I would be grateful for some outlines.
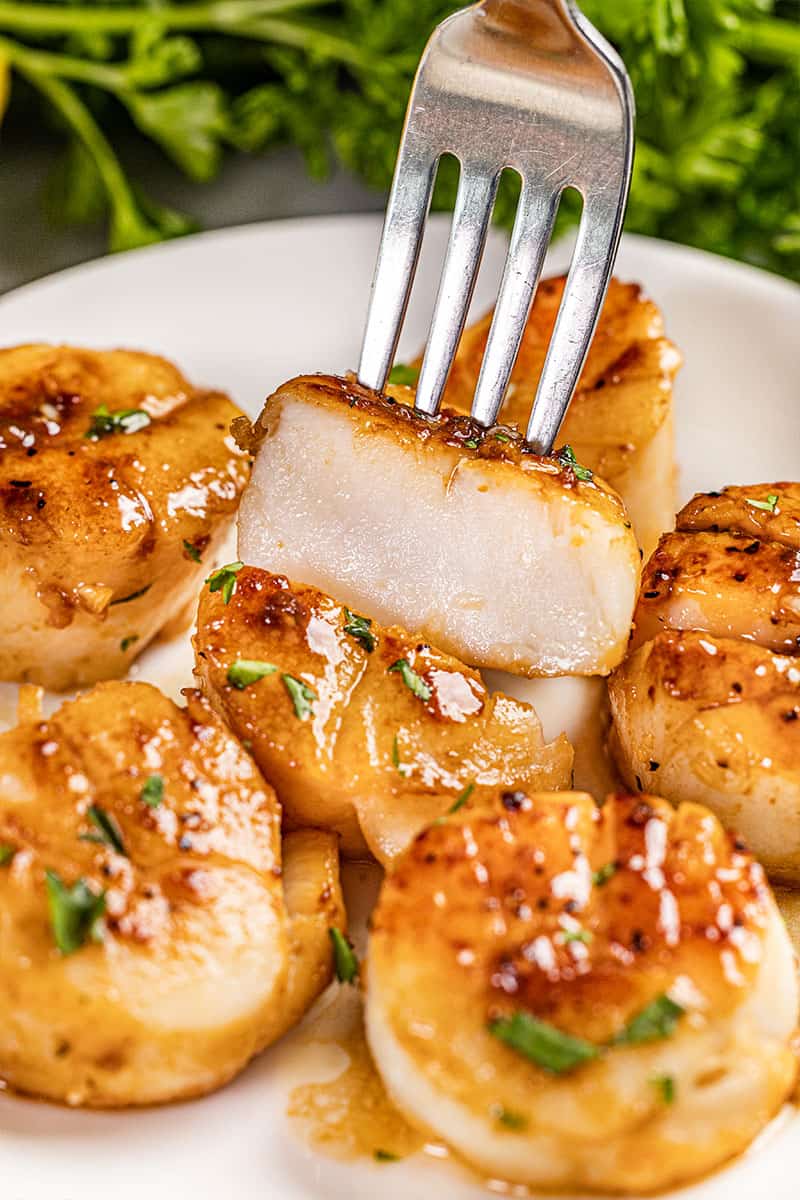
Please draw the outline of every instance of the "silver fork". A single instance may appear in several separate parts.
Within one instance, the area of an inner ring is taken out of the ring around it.
[[[451,16],[434,30],[421,59],[410,98],[375,270],[358,374],[365,386],[383,390],[393,361],[416,267],[438,161],[443,152],[457,156],[461,171],[450,236],[416,392],[415,408],[426,414],[436,414],[464,325],[482,254],[500,175],[508,167],[521,176],[521,193],[500,288],[471,410],[473,418],[486,428],[496,422],[528,318],[562,191],[571,186],[583,195],[583,209],[572,263],[527,429],[527,440],[538,454],[550,452],[585,360],[612,270],[629,189],[633,154],[633,101],[629,78],[619,56],[570,0],[485,0]]]

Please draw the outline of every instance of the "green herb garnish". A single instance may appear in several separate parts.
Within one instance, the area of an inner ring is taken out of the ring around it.
[[[140,589],[123,597],[110,601],[109,607],[124,604],[135,600],[146,594],[152,586],[152,584],[148,584]]]
[[[399,1156],[389,1151],[379,1148],[374,1151],[373,1157],[377,1162],[394,1162],[399,1161]]]
[[[348,938],[336,927],[330,927],[328,932],[333,948],[335,972],[338,980],[343,983],[353,983],[359,974],[359,964],[358,959]]]
[[[139,640],[139,634],[134,634],[124,637],[120,642],[120,649],[122,653],[125,653],[133,644]]]
[[[69,955],[81,948],[89,937],[97,941],[102,940],[101,919],[105,910],[105,892],[96,893],[91,890],[84,879],[80,879],[69,889],[55,871],[47,870],[46,881],[49,914],[56,946],[62,955]]]
[[[422,677],[412,668],[406,659],[399,659],[388,668],[388,672],[399,672],[405,684],[413,694],[424,701],[428,701],[432,695],[432,690]]]
[[[593,473],[590,469],[585,467],[578,463],[574,451],[570,445],[565,445],[556,453],[556,457],[563,469],[571,469],[577,479],[583,482],[587,482],[593,480]]]
[[[149,808],[156,808],[160,806],[163,800],[164,794],[164,781],[162,776],[156,773],[148,776],[140,792],[140,798]]]
[[[354,614],[346,607],[344,611],[346,620],[344,631],[362,644],[366,651],[370,653],[374,650],[378,640],[371,631],[372,620],[368,618]]]
[[[417,383],[419,375],[419,368],[397,362],[392,368],[387,381],[391,384],[400,385],[413,386]]]
[[[238,659],[229,666],[227,673],[227,682],[238,690],[242,690],[263,678],[276,672],[278,668],[273,664],[258,660],[248,660]]]
[[[151,424],[151,418],[148,413],[140,409],[129,409],[110,412],[107,405],[103,404],[92,413],[90,426],[84,437],[88,439],[97,440],[115,434],[132,434],[137,432]]]
[[[501,1018],[490,1023],[488,1027],[490,1033],[517,1052],[553,1074],[565,1073],[588,1061],[598,1057],[600,1049],[592,1043],[565,1033],[552,1026],[524,1012],[516,1012],[509,1018]]]
[[[528,1123],[527,1118],[520,1114],[506,1108],[501,1105],[492,1106],[491,1114],[498,1123],[511,1130],[519,1131],[527,1127]]]
[[[508,443],[512,440],[508,435],[502,432],[494,432],[494,439],[502,443]]]
[[[746,503],[754,508],[768,512],[772,514],[776,513],[776,508],[779,498],[777,494],[773,493],[769,493],[764,500],[757,500],[746,498]]]
[[[475,783],[469,783],[463,790],[447,811],[448,816],[460,810],[466,804],[475,788]]]
[[[227,605],[234,594],[237,586],[237,574],[245,567],[243,562],[234,562],[223,566],[214,571],[205,581],[209,588],[209,592],[214,593],[221,590],[224,604]]]
[[[672,1000],[665,994],[661,994],[634,1017],[613,1040],[613,1044],[625,1044],[636,1045],[666,1038],[672,1035],[679,1019],[685,1012],[684,1008]]]
[[[197,547],[185,538],[183,541],[183,546],[184,550],[190,559],[196,563],[200,563],[202,561],[201,554]]]
[[[667,1075],[657,1075],[650,1078],[650,1082],[658,1089],[662,1100],[665,1105],[670,1105],[674,1102],[676,1094],[676,1087],[674,1077]]]
[[[13,858],[16,852],[16,848],[9,844],[0,844],[0,867],[6,866]]]
[[[592,882],[594,886],[602,887],[618,872],[618,866],[616,862],[611,861],[603,865],[592,874]]]
[[[281,678],[292,701],[296,716],[302,721],[306,720],[313,712],[313,702],[319,698],[311,687],[301,680],[288,674],[283,674]]]
[[[408,773],[408,768],[401,762],[397,735],[395,734],[392,745],[392,763],[401,775],[405,777]]]
[[[574,942],[578,942],[586,944],[590,943],[593,939],[593,935],[591,931],[584,929],[575,930],[569,929],[562,931],[562,938],[563,944],[568,944]]]
[[[466,440],[462,443],[464,447],[473,449],[477,449],[479,445],[479,441],[475,438],[471,438]]]
[[[80,840],[94,842],[107,845],[117,854],[127,856],[122,833],[116,819],[99,806],[93,805],[88,808],[87,815],[89,821],[98,832],[94,834],[90,833],[79,835]]]

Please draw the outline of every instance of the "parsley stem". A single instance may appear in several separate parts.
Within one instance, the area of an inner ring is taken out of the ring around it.
[[[764,15],[753,21],[739,21],[731,32],[731,39],[739,51],[748,58],[758,62],[777,64],[791,64],[800,62],[800,23]]]
[[[0,30],[35,34],[105,33],[122,35],[131,33],[141,25],[143,14],[142,6],[87,6],[9,2],[0,4]],[[333,0],[216,0],[210,3],[166,4],[157,8],[158,24],[166,30],[187,30],[241,33],[240,26],[256,21],[262,16],[331,3]]]

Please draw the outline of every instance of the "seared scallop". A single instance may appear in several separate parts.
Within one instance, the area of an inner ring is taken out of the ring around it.
[[[572,446],[579,460],[613,486],[622,496],[645,554],[649,554],[661,533],[671,526],[675,507],[674,484],[675,475],[672,388],[682,358],[676,348],[664,335],[664,321],[658,308],[637,285],[612,278],[589,354],[558,438]],[[525,430],[564,289],[564,275],[540,282],[500,418]],[[464,331],[445,393],[444,403],[466,413],[470,408],[491,321],[491,312]]]
[[[285,840],[282,869],[279,804],[256,766],[197,692],[187,692],[187,708],[180,709],[149,684],[106,683],[62,706],[47,722],[24,710],[20,724],[0,738],[0,1074],[10,1087],[45,1099],[96,1107],[151,1104],[203,1094],[224,1084],[301,1015],[331,977],[330,927],[344,925],[335,838],[319,831],[294,833]]]
[[[800,722],[800,486],[782,483],[757,485],[698,496],[678,515],[676,532],[665,536],[645,569],[630,653],[608,684],[614,722],[613,743],[618,763],[628,785],[650,788],[672,800],[689,799],[708,805],[728,827],[739,831],[772,875],[800,882]]]
[[[62,346],[30,345],[0,350],[0,679],[36,682],[57,691],[124,674],[132,660],[159,631],[189,622],[191,604],[227,533],[249,474],[249,459],[232,440],[228,427],[239,412],[223,393],[194,389],[174,366],[162,358],[133,351],[93,351]]]
[[[796,1059],[791,1045],[798,1014],[798,990],[792,948],[759,865],[726,833],[711,812],[690,803],[676,809],[650,796],[611,796],[600,809],[586,793],[510,794],[491,807],[453,815],[421,834],[385,881],[372,921],[367,967],[366,1026],[371,1052],[392,1098],[408,1118],[494,1178],[541,1188],[635,1193],[682,1184],[743,1150],[781,1106],[795,1085]]]
[[[289,382],[269,398],[255,428],[240,431],[245,444],[257,451],[252,482],[243,501],[239,524],[239,558],[334,593],[353,609],[364,610],[383,623],[398,622],[474,666],[500,668],[520,675],[607,674],[621,659],[627,642],[639,571],[637,544],[620,499],[568,452],[544,459],[531,454],[514,432],[484,431],[468,418],[445,414],[431,420],[351,379],[307,375]]]
[[[195,640],[196,670],[206,693],[239,738],[251,747],[255,760],[276,789],[289,826],[317,825],[337,831],[347,854],[362,853],[367,847],[386,864],[391,861],[427,823],[456,805],[476,803],[498,786],[554,788],[569,787],[573,752],[564,735],[545,745],[538,716],[530,705],[487,690],[478,673],[398,627],[386,628],[317,590],[255,568],[233,564],[202,592]]]

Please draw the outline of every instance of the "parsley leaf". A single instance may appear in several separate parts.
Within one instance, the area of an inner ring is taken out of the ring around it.
[[[528,1123],[527,1118],[520,1114],[508,1109],[501,1105],[494,1105],[491,1110],[491,1114],[498,1123],[511,1130],[519,1131],[527,1127]]]
[[[492,1021],[488,1027],[490,1033],[517,1052],[553,1074],[565,1073],[588,1061],[597,1058],[600,1052],[598,1047],[587,1041],[562,1032],[553,1026],[519,1010],[509,1018],[502,1018]]]
[[[475,788],[475,783],[469,783],[463,790],[447,811],[448,816],[460,810],[466,804]]]
[[[16,852],[16,847],[5,843],[0,845],[0,867],[5,866],[12,860]]]
[[[394,1162],[399,1161],[399,1156],[391,1152],[381,1148],[379,1148],[374,1151],[373,1156],[376,1161],[381,1162]]]
[[[618,872],[618,866],[616,862],[611,861],[603,865],[592,874],[592,882],[594,886],[602,887]]]
[[[120,642],[120,651],[124,653],[136,642],[140,639],[138,634],[136,634],[125,636]]]
[[[227,682],[238,690],[242,690],[263,678],[276,672],[278,668],[273,664],[258,660],[250,660],[238,659],[229,666],[227,673]]]
[[[151,584],[147,584],[142,588],[123,597],[110,601],[109,607],[119,605],[130,602],[139,598],[147,593],[153,585]]]
[[[339,981],[345,983],[353,983],[359,975],[359,963],[357,957],[349,940],[337,927],[330,927],[328,932],[333,948],[335,973]]]
[[[398,385],[413,386],[417,383],[419,375],[419,368],[400,363],[396,363],[391,370],[388,379],[388,383]]]
[[[651,1077],[650,1081],[658,1090],[665,1105],[670,1105],[674,1102],[676,1094],[676,1087],[674,1077],[669,1075],[658,1075]]]
[[[214,593],[222,590],[222,598],[225,605],[229,603],[236,590],[237,584],[237,574],[244,568],[244,563],[237,561],[218,568],[205,581],[209,588],[209,592]]]
[[[372,620],[368,618],[354,614],[346,607],[344,611],[346,620],[344,631],[362,644],[366,651],[370,653],[374,650],[377,643],[377,638],[371,631]]]
[[[105,910],[105,892],[96,893],[90,889],[85,880],[81,878],[69,889],[55,871],[47,870],[46,881],[49,915],[56,946],[62,955],[67,956],[81,948],[89,937],[95,940],[102,940],[100,922]]]
[[[90,426],[84,437],[95,441],[114,434],[132,434],[137,432],[151,424],[151,418],[148,413],[140,409],[129,409],[110,412],[106,404],[102,404],[92,413]]]
[[[564,945],[574,942],[579,942],[585,944],[589,944],[593,939],[593,935],[590,930],[582,929],[573,930],[569,929],[562,932],[562,941]]]
[[[292,701],[296,716],[304,722],[313,712],[313,704],[318,698],[313,689],[303,681],[288,674],[283,674],[281,678]]]
[[[614,1044],[626,1044],[635,1045],[663,1039],[672,1035],[679,1019],[684,1013],[684,1008],[672,1000],[665,994],[661,994],[634,1017],[613,1040]]]
[[[145,781],[140,793],[140,798],[149,808],[156,808],[160,806],[163,800],[164,792],[164,782],[163,777],[159,774],[155,773],[149,775]]]
[[[97,829],[97,834],[79,834],[80,840],[97,842],[108,846],[116,853],[127,857],[123,836],[117,821],[113,816],[98,806],[93,805],[88,808],[87,815],[89,822]]]
[[[424,701],[428,701],[432,695],[432,690],[422,677],[410,666],[407,659],[403,658],[392,664],[388,669],[388,673],[397,672],[401,674],[404,683],[414,695]]]
[[[183,549],[189,558],[196,563],[200,563],[202,561],[201,554],[197,547],[191,542],[184,538],[183,543]]]
[[[582,482],[587,482],[593,480],[593,473],[590,469],[579,464],[572,448],[570,445],[565,445],[556,454],[557,459],[563,469],[571,469],[576,478]]]
[[[750,498],[746,498],[746,503],[754,508],[775,514],[779,496],[774,493],[769,493],[764,500],[755,500]]]

